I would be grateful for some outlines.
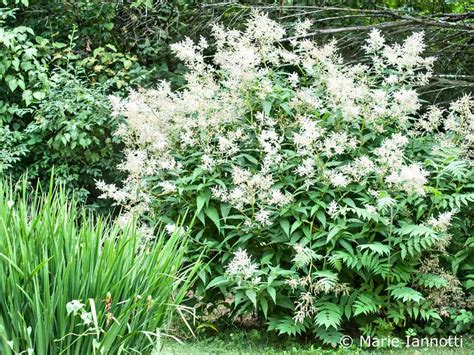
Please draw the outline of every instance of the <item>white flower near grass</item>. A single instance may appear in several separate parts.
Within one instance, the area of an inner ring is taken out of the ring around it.
[[[67,312],[68,315],[72,313],[72,314],[76,315],[84,308],[85,304],[82,303],[78,300],[72,300],[66,304],[66,308]]]
[[[166,232],[170,235],[176,234],[181,236],[185,234],[186,234],[186,229],[182,226],[178,226],[175,224],[170,223],[165,226]]]
[[[92,324],[93,322],[92,313],[90,312],[83,312],[81,315],[81,319],[83,320],[83,324],[86,325]]]

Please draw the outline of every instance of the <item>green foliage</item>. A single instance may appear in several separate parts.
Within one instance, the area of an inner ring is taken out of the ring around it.
[[[16,129],[22,125],[22,122],[12,121],[15,116],[22,116],[31,109],[31,105],[38,102],[44,98],[48,82],[47,65],[49,54],[45,49],[45,46],[48,41],[41,37],[36,36],[33,30],[29,27],[21,26],[11,28],[3,25],[9,17],[14,17],[15,11],[11,10],[0,9],[0,118],[0,126],[9,123]]]
[[[22,139],[23,135],[19,132],[10,130],[9,126],[0,126],[0,173],[13,167],[14,163],[15,164],[22,159],[21,158],[27,154],[28,150]]]
[[[269,317],[268,330],[279,332],[277,333],[280,335],[291,335],[289,336],[301,335],[304,333],[308,324],[302,323],[295,323],[292,317],[286,316],[281,316],[277,318]]]
[[[470,291],[463,286],[472,276],[472,250],[464,245],[472,234],[472,210],[469,204],[474,185],[470,147],[474,101],[467,95],[452,103],[446,112],[432,108],[424,116],[415,88],[420,85],[419,76],[431,74],[431,60],[419,56],[425,47],[419,34],[412,35],[401,45],[386,45],[379,32],[372,32],[365,52],[373,61],[370,66],[342,65],[331,44],[321,47],[310,41],[296,41],[287,49],[271,36],[283,33],[283,29],[263,15],[254,14],[243,32],[216,30],[217,51],[213,62],[204,55],[207,41],[194,45],[188,39],[172,47],[190,67],[189,84],[175,92],[165,83],[156,89],[134,93],[122,101],[115,99],[114,108],[126,117],[128,126],[121,132],[128,147],[123,165],[129,174],[120,191],[115,185],[101,187],[110,197],[119,196],[122,203],[133,211],[141,212],[148,223],[169,223],[188,211],[194,211],[196,219],[192,232],[196,250],[206,249],[209,263],[200,270],[196,291],[206,304],[231,298],[234,307],[229,312],[231,316],[256,315],[268,323],[269,329],[290,335],[314,332],[324,342],[333,344],[337,337],[355,326],[362,328],[375,319],[394,325],[393,333],[408,325],[437,324],[439,334],[452,332],[452,316],[471,310]],[[253,60],[244,69],[234,66],[245,55]],[[397,61],[385,59],[385,54],[399,51]]]
[[[146,177],[155,216],[144,216],[153,222],[171,223],[187,211],[195,211],[197,224],[192,228],[196,248],[208,250],[209,264],[200,270],[197,292],[211,302],[233,296],[234,306],[231,316],[254,314],[268,322],[269,328],[283,334],[296,335],[312,331],[323,343],[334,345],[343,332],[354,324],[364,329],[374,318],[399,328],[410,324],[421,333],[456,333],[468,331],[473,323],[472,306],[468,301],[474,288],[473,187],[472,166],[456,146],[461,140],[458,134],[448,135],[455,145],[444,147],[439,136],[413,134],[410,139],[406,160],[425,165],[430,181],[424,197],[409,196],[401,192],[390,192],[375,175],[346,189],[335,189],[322,179],[311,189],[305,188],[305,178],[294,173],[303,160],[286,140],[282,148],[283,165],[272,172],[277,181],[274,187],[294,195],[294,202],[280,209],[271,209],[273,225],[255,228],[247,226],[249,216],[253,220],[258,202],[243,211],[214,197],[210,188],[231,186],[231,167],[223,165],[221,170],[210,173],[201,168],[201,157],[209,152],[195,146],[172,153],[187,174],[165,178],[176,181],[178,192],[175,196],[161,196],[162,176]],[[28,170],[30,178],[46,182],[54,166],[56,178],[65,183],[82,201],[89,197],[96,179],[121,180],[116,167],[121,156],[118,152],[121,143],[113,133],[121,121],[111,115],[106,95],[113,89],[122,92],[138,84],[149,86],[157,77],[170,79],[173,88],[183,86],[183,67],[170,52],[169,44],[189,34],[197,39],[216,20],[241,28],[253,4],[266,6],[270,16],[290,24],[305,17],[316,19],[318,28],[377,24],[381,17],[337,10],[311,12],[315,1],[248,1],[206,4],[198,1],[173,0],[160,3],[147,0],[128,1],[54,1],[2,0],[7,8],[0,11],[0,171],[17,176]],[[280,135],[289,138],[297,132],[297,115],[292,104],[296,91],[286,83],[287,74],[296,71],[304,84],[319,93],[323,80],[305,76],[297,66],[290,65],[271,72],[268,78],[272,90],[262,98],[258,81],[251,83],[242,118],[252,125],[258,112],[276,118]],[[374,131],[364,123],[346,124],[342,113],[316,109],[304,112],[329,132],[346,130],[361,143],[357,151],[341,155],[330,162],[323,156],[315,162],[330,169],[341,167],[362,155],[372,155],[383,139],[400,130],[408,134],[408,129],[398,127],[389,119],[379,122],[384,132]],[[470,38],[431,27],[427,37],[431,50],[451,48],[436,65],[436,69],[469,74],[470,63],[462,60]],[[460,13],[472,10],[470,1],[386,1],[381,4],[403,16],[420,14],[434,21],[440,19],[432,13]],[[238,248],[245,248],[260,267],[253,280],[230,279],[224,272]],[[290,316],[308,285],[293,287],[288,283],[305,275],[317,292],[313,314],[299,324]],[[250,129],[252,144],[238,143],[241,150],[235,160],[238,166],[257,173],[262,160],[255,131]],[[446,211],[457,212],[448,231],[434,230],[427,220]],[[391,198],[396,202],[375,212],[364,207],[378,200],[367,191],[382,186],[378,199]],[[360,58],[361,43],[349,36],[344,55]],[[439,268],[421,271],[422,260],[439,259]],[[334,200],[345,214],[333,218],[327,211]],[[350,4],[360,10],[373,9],[373,1],[357,1]],[[325,5],[350,6],[345,2],[333,1]],[[93,303],[83,301],[85,309],[92,311]],[[204,57],[216,50],[211,43]],[[219,141],[210,139],[209,147],[217,146]],[[418,118],[410,117],[410,125]]]
[[[119,151],[120,141],[112,134],[119,124],[119,119],[111,116],[110,106],[106,93],[106,85],[94,85],[65,71],[59,70],[54,73],[49,80],[49,88],[44,94],[44,98],[37,104],[30,122],[23,122],[22,127],[12,131],[8,125],[0,129],[6,134],[1,138],[3,142],[0,157],[0,163],[3,167],[4,173],[17,177],[27,170],[29,179],[34,180],[38,179],[46,184],[53,169],[58,180],[65,183],[69,189],[75,189],[76,196],[84,201],[93,189],[95,178],[105,178],[116,173],[116,166],[121,155]],[[14,120],[13,125],[18,124],[18,120]]]
[[[0,20],[3,25],[0,29],[0,127],[1,134],[0,165],[2,171],[17,178],[27,170],[29,178],[47,183],[54,165],[57,177],[71,189],[76,189],[76,195],[84,201],[93,190],[94,178],[106,179],[115,173],[119,156],[119,140],[112,134],[119,122],[111,117],[107,94],[112,87],[124,89],[144,73],[137,63],[136,56],[119,53],[112,44],[97,48],[90,52],[77,52],[77,30],[74,26],[66,30],[63,38],[67,43],[35,35],[34,29],[24,26],[15,26],[16,10],[2,9]]]
[[[53,167],[58,180],[66,183],[68,187],[73,188],[84,199],[93,188],[94,179],[106,177],[116,173],[115,167],[120,157],[118,153],[120,141],[112,134],[120,122],[118,118],[111,116],[110,105],[105,91],[106,87],[98,85],[93,86],[69,73],[64,71],[58,71],[51,78],[51,84],[45,98],[36,108],[33,121],[24,129],[25,141],[29,152],[24,163],[30,177],[43,179],[50,174]]]
[[[5,355],[32,352],[36,354],[90,354],[130,352],[150,353],[159,351],[161,340],[160,331],[166,331],[172,315],[186,294],[193,271],[192,267],[182,268],[187,243],[185,236],[176,234],[165,237],[159,232],[154,244],[144,248],[140,235],[132,223],[123,230],[83,210],[60,189],[51,188],[46,195],[34,190],[29,194],[25,180],[21,185],[0,184],[0,317],[0,352]]]

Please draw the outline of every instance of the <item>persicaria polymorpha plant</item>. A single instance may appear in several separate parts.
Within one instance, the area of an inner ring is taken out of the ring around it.
[[[243,31],[214,26],[210,43],[204,37],[197,43],[187,39],[171,47],[188,68],[185,87],[174,91],[168,82],[162,82],[154,89],[134,91],[125,99],[111,98],[115,114],[126,117],[126,123],[115,132],[126,142],[125,159],[119,167],[128,174],[121,187],[97,182],[105,197],[112,198],[125,207],[126,216],[141,215],[145,225],[160,221],[172,224],[183,215],[196,218],[190,229],[197,250],[204,250],[211,262],[202,269],[196,292],[210,302],[233,295],[236,315],[259,311],[271,329],[290,334],[312,331],[325,342],[334,343],[350,321],[364,329],[370,320],[376,319],[398,325],[422,321],[449,324],[460,311],[470,308],[467,298],[459,303],[459,291],[443,293],[444,299],[457,298],[456,308],[443,310],[427,295],[435,288],[446,287],[446,275],[459,281],[473,276],[459,265],[466,249],[474,243],[467,238],[472,223],[468,217],[470,204],[473,200],[472,145],[474,138],[473,101],[468,94],[445,108],[424,107],[415,88],[427,84],[432,74],[434,58],[424,56],[423,33],[415,33],[399,44],[389,45],[378,29],[371,32],[365,47],[368,64],[347,65],[338,53],[335,40],[321,46],[305,36],[311,25],[307,20],[297,25],[288,42],[286,30],[263,14],[254,13]],[[451,266],[451,270],[436,274],[417,272],[425,259],[434,257]],[[147,240],[152,239],[152,229],[148,228]],[[203,53],[212,49],[215,53],[209,57]]]

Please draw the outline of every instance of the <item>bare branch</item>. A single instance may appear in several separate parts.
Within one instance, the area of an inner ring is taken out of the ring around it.
[[[413,23],[414,21],[403,20],[405,21],[398,21],[386,22],[374,25],[350,26],[346,27],[323,29],[315,30],[310,33],[303,35],[288,37],[282,41],[288,41],[311,37],[322,34],[334,34],[344,32],[349,32],[368,31],[375,28],[379,29],[405,26]]]

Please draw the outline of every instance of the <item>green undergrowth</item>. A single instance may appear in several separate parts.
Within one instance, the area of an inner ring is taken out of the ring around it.
[[[384,355],[395,354],[400,355],[407,354],[430,354],[434,355],[451,354],[465,355],[474,354],[474,338],[468,335],[463,337],[463,346],[458,348],[433,347],[429,348],[411,348],[377,349],[363,349],[353,346],[347,349],[343,348],[332,349],[327,347],[322,348],[309,338],[290,339],[286,337],[280,337],[263,330],[254,330],[247,331],[225,332],[212,336],[198,337],[195,339],[180,343],[173,341],[166,341],[162,350],[162,354],[255,354],[308,355],[366,354],[376,355],[379,354]]]

